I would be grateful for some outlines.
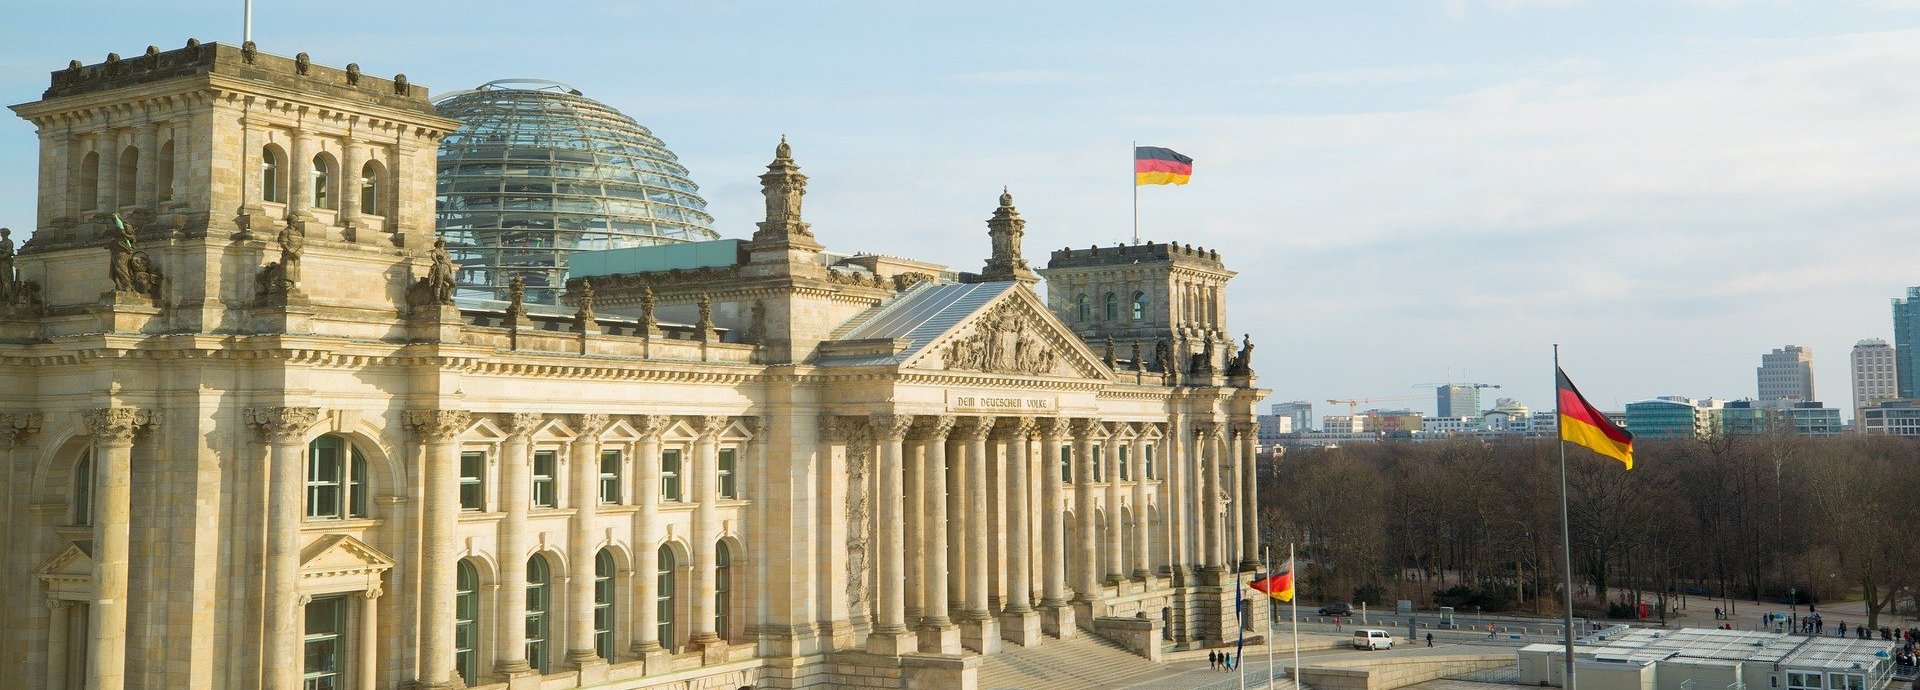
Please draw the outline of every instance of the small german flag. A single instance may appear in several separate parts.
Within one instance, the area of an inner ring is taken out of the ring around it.
[[[1136,185],[1186,185],[1192,174],[1192,158],[1164,147],[1135,146]]]
[[[1615,424],[1581,395],[1564,372],[1556,367],[1557,379],[1557,404],[1561,440],[1585,447],[1595,452],[1621,461],[1628,471],[1633,468],[1632,434]]]
[[[1265,578],[1255,580],[1249,585],[1254,589],[1265,593],[1277,600],[1284,602],[1292,602],[1294,594],[1294,579],[1291,567],[1288,571]]]

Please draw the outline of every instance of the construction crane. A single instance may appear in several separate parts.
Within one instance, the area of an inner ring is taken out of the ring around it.
[[[1391,397],[1356,399],[1328,399],[1327,403],[1336,405],[1343,404],[1349,407],[1349,417],[1353,416],[1358,405],[1371,403],[1425,400],[1426,396],[1401,396],[1399,397]]]
[[[1411,388],[1418,388],[1437,389],[1443,387],[1450,387],[1454,386],[1481,389],[1491,388],[1498,389],[1502,387],[1500,384],[1477,383],[1427,383],[1423,384],[1415,384]]]

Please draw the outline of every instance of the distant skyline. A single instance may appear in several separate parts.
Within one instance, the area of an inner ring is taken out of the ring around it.
[[[1821,401],[1848,408],[1848,352],[1860,338],[1894,339],[1890,301],[1920,281],[1920,80],[1920,1],[1654,0],[1437,0],[1361,3],[1082,3],[704,2],[661,0],[526,5],[493,1],[305,4],[259,1],[254,36],[261,50],[384,75],[400,72],[440,94],[511,76],[560,80],[640,120],[683,159],[727,238],[748,236],[761,208],[756,179],[783,133],[811,181],[806,216],[830,249],[910,256],[977,271],[988,252],[984,222],[1005,184],[1028,221],[1027,258],[1042,265],[1051,249],[1123,242],[1131,235],[1129,144],[1163,145],[1195,158],[1191,185],[1140,189],[1142,237],[1217,248],[1238,276],[1228,293],[1230,327],[1256,340],[1255,367],[1276,401],[1351,398],[1425,396],[1391,406],[1432,410],[1432,381],[1497,382],[1482,403],[1509,396],[1542,410],[1552,402],[1551,343],[1562,343],[1563,365],[1596,405],[1609,409],[1657,395],[1751,397],[1760,355],[1789,343],[1811,348]],[[241,2],[162,4],[84,0],[13,7],[0,39],[0,95],[10,104],[34,101],[65,62],[179,47],[189,38],[239,43]],[[12,117],[0,129],[0,222],[23,240],[33,226],[37,144],[30,124]]]

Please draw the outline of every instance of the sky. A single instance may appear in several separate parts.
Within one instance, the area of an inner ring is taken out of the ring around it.
[[[1818,398],[1850,410],[1847,353],[1859,338],[1892,338],[1890,303],[1920,276],[1920,0],[1469,0],[1197,2],[644,1],[523,3],[492,0],[300,3],[259,0],[253,34],[261,50],[388,76],[399,71],[438,94],[512,76],[561,80],[639,120],[677,152],[706,197],[722,236],[747,237],[762,208],[756,179],[784,133],[810,182],[806,217],[828,248],[916,257],[976,271],[989,251],[984,224],[1005,184],[1027,221],[1026,255],[1042,266],[1050,249],[1125,242],[1132,234],[1131,142],[1170,147],[1196,159],[1192,184],[1139,189],[1141,236],[1219,249],[1231,270],[1229,328],[1256,341],[1255,367],[1274,401],[1313,400],[1317,415],[1345,411],[1326,398],[1418,398],[1365,405],[1432,410],[1434,382],[1498,383],[1484,395],[1551,405],[1553,343],[1571,377],[1603,409],[1658,395],[1751,398],[1760,355],[1788,343],[1813,349]],[[10,104],[37,100],[52,70],[188,40],[239,42],[242,2],[13,1],[0,32],[0,97]],[[0,224],[20,231],[33,225],[37,142],[30,124],[11,118],[0,124]]]

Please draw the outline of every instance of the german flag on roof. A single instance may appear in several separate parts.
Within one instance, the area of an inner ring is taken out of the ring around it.
[[[1192,158],[1167,148],[1147,146],[1135,146],[1136,185],[1161,185],[1165,184],[1186,185],[1192,173]]]

